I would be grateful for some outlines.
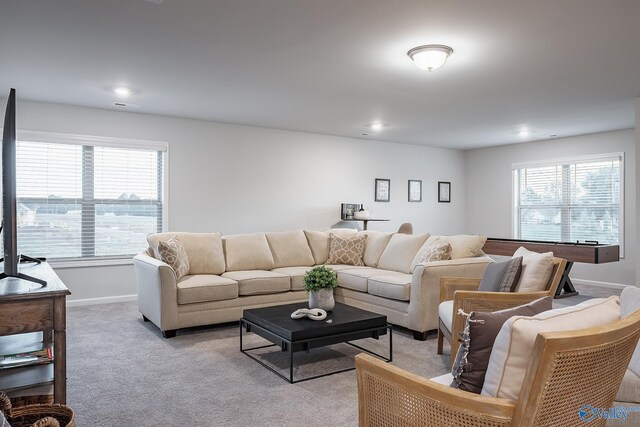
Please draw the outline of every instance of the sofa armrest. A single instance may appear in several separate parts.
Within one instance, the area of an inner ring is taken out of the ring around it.
[[[489,257],[483,256],[473,258],[421,263],[413,270],[407,321],[409,329],[421,332],[438,329],[438,306],[440,302],[440,278],[445,277],[458,277],[480,279],[489,263],[494,261]]]
[[[138,301],[139,311],[146,317],[159,327],[163,331],[168,330],[177,329],[177,284],[174,270],[167,264],[144,253],[134,256],[134,266],[136,274],[138,289]]]

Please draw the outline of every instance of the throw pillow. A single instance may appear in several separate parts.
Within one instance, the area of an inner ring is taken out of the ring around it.
[[[473,235],[442,235],[438,236],[430,236],[430,237],[427,243],[430,244],[435,242],[446,243],[450,243],[452,250],[451,259],[471,258],[482,255],[482,249],[487,239],[485,236]]]
[[[363,258],[367,236],[364,234],[346,238],[340,237],[332,233],[329,233],[330,246],[327,264],[342,264],[360,266],[364,266]]]
[[[430,244],[423,247],[423,251],[420,255],[418,263],[447,260],[451,259],[451,253],[452,249],[450,244],[445,242],[444,243],[436,242],[437,243]]]
[[[551,276],[553,268],[553,252],[539,253],[531,251],[521,246],[514,254],[513,258],[523,256],[522,265],[522,270],[520,279],[515,289],[516,292],[537,292],[546,290],[547,284]]]
[[[500,262],[489,263],[484,273],[479,286],[478,291],[491,292],[511,292],[515,287],[518,282],[522,267],[522,257],[517,257],[506,261]]]
[[[569,331],[600,326],[619,320],[620,316],[619,298],[615,296],[605,299],[593,299],[574,306],[551,310],[539,314],[532,317],[514,316],[507,320],[496,337],[489,361],[481,394],[489,396],[517,400],[521,389],[534,348],[536,337],[542,332]]]
[[[524,305],[509,309],[493,312],[472,312],[468,315],[462,339],[452,370],[453,380],[451,387],[479,394],[481,392],[495,339],[504,323],[512,316],[532,316],[552,309],[552,297],[545,297]]]
[[[189,273],[189,262],[185,248],[178,239],[174,237],[166,242],[160,241],[158,247],[159,252],[162,261],[166,263],[172,267],[176,276],[176,280],[177,280]]]

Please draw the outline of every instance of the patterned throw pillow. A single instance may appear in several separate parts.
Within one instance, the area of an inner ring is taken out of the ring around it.
[[[366,240],[368,236],[365,234],[345,238],[339,237],[332,233],[330,233],[330,246],[327,264],[342,264],[360,266],[364,266],[363,258]]]
[[[173,269],[176,275],[176,280],[178,280],[189,273],[189,263],[186,251],[184,247],[176,237],[175,237],[165,242],[159,242],[158,248],[162,261],[170,265]]]
[[[419,263],[423,263],[427,262],[448,260],[451,259],[451,255],[452,249],[450,244],[445,242],[435,242],[435,243],[427,245],[419,260]]]

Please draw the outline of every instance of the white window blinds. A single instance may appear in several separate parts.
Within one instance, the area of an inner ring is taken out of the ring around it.
[[[17,176],[18,248],[20,253],[31,256],[42,256],[52,259],[86,259],[130,257],[146,248],[146,234],[162,231],[164,206],[164,177],[165,149],[156,145],[145,148],[114,139],[107,144],[92,144],[90,138],[84,141],[75,136],[66,141],[58,135],[53,143],[20,136],[17,146]]]
[[[519,239],[552,241],[581,242],[588,241],[622,245],[623,227],[623,194],[622,190],[623,172],[623,154],[612,154],[603,156],[531,165],[517,165],[513,167],[514,183],[514,236]]]

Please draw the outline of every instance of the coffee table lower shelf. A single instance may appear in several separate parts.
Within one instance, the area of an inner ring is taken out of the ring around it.
[[[314,348],[318,348],[340,343],[344,343],[377,357],[386,362],[392,362],[393,352],[392,325],[388,324],[384,327],[369,328],[350,332],[294,341],[288,340],[256,324],[245,319],[240,319],[240,351],[283,379],[292,384],[319,378],[335,374],[354,370],[356,366],[294,380],[294,353],[300,351],[308,351]],[[287,352],[289,356],[289,377],[282,374],[249,352],[270,347],[280,347],[282,352]],[[389,339],[389,356],[387,357],[353,343],[349,341],[367,338],[373,338],[377,339],[388,332]],[[249,348],[243,348],[243,329],[248,333],[252,332],[271,342],[272,344]]]

